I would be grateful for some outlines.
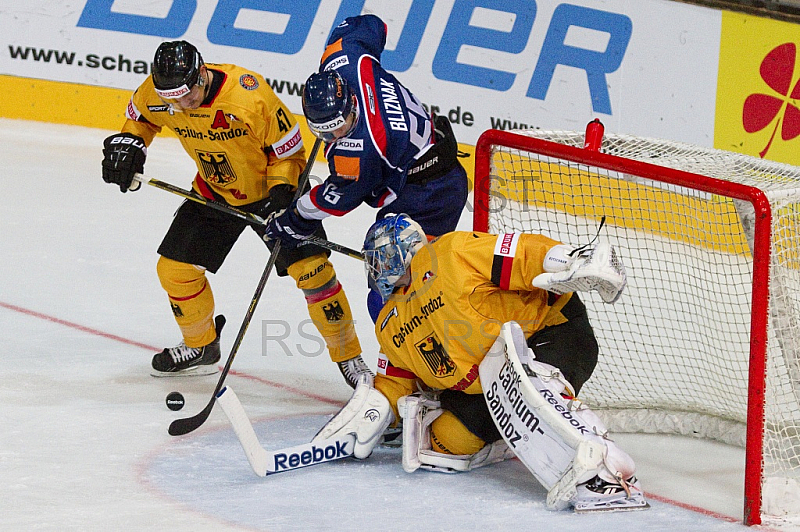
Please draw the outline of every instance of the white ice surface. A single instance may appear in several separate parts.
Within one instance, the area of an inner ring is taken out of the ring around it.
[[[222,412],[217,408],[202,428],[181,438],[170,437],[165,429],[173,419],[198,413],[209,399],[218,376],[159,380],[147,373],[153,351],[178,342],[178,331],[155,273],[156,250],[181,199],[151,187],[126,195],[100,180],[101,144],[109,131],[0,119],[0,228],[0,344],[3,362],[0,366],[0,480],[0,530],[334,530],[579,530],[718,531],[741,530],[743,450],[679,437],[619,435],[617,439],[637,461],[642,485],[651,497],[650,511],[586,516],[546,510],[543,491],[517,460],[465,474],[403,473],[397,450],[380,449],[367,461],[346,460],[264,478],[254,476]],[[314,338],[302,296],[290,279],[271,276],[227,381],[238,393],[265,448],[275,449],[307,441],[350,394],[336,368]],[[218,310],[229,318],[222,342],[225,361],[269,254],[253,232],[246,231],[217,275],[210,276]],[[332,259],[350,299],[367,362],[375,368],[377,347],[364,303],[366,292],[362,264],[337,254]],[[188,189],[195,169],[174,138],[158,138],[150,149],[145,172]],[[357,249],[375,211],[365,208],[326,223],[330,239]],[[164,397],[175,389],[186,395],[186,408],[177,414],[165,408]],[[472,212],[465,212],[460,227],[470,228]]]

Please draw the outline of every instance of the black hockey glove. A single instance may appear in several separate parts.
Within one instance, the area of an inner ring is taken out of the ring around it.
[[[268,217],[266,221],[265,239],[276,240],[280,239],[286,244],[292,247],[298,246],[318,229],[321,224],[320,220],[309,220],[299,215],[293,206],[284,210],[275,212]]]
[[[132,186],[135,173],[143,173],[147,149],[144,141],[141,137],[128,133],[119,133],[110,136],[104,140],[104,147],[103,151],[104,157],[102,164],[102,177],[105,182],[119,185],[121,192],[138,189],[139,184]]]
[[[266,218],[273,213],[288,208],[293,202],[296,189],[294,186],[287,184],[280,184],[272,187],[269,191],[269,199],[265,206],[262,208],[260,213],[262,217]]]

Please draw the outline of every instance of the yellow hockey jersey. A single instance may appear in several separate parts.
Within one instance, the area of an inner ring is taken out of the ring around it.
[[[531,286],[532,279],[542,272],[546,252],[558,242],[541,235],[525,234],[491,234],[464,231],[445,234],[417,253],[411,263],[412,283],[401,291],[396,291],[382,309],[376,321],[375,330],[381,348],[375,385],[390,401],[395,409],[397,398],[416,391],[416,379],[433,389],[450,389],[473,394],[482,393],[477,367],[494,342],[503,323],[513,320],[520,324],[527,337],[546,326],[564,323],[566,319],[560,311],[573,294],[559,296]]]
[[[126,110],[126,122],[121,131],[140,135],[149,146],[156,134],[166,127],[177,135],[185,150],[196,162],[198,173],[193,185],[195,191],[209,198],[222,199],[232,205],[239,206],[265,199],[273,186],[286,183],[296,186],[299,175],[306,162],[300,130],[295,118],[276,95],[262,76],[235,65],[225,64],[206,64],[207,68],[215,74],[206,101],[197,109],[178,110],[167,100],[162,100],[155,92],[152,76],[148,77],[133,94]]]

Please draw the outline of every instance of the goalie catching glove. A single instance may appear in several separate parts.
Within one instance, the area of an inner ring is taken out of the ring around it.
[[[592,248],[586,247],[575,249],[563,244],[555,246],[548,251],[544,261],[544,273],[537,275],[532,282],[533,286],[553,293],[562,294],[573,292],[582,292],[597,291],[605,303],[613,304],[619,299],[627,283],[626,271],[614,247],[607,243],[601,243]]]
[[[134,191],[139,188],[140,183],[134,179],[136,173],[143,173],[147,150],[144,140],[139,136],[128,133],[119,133],[107,137],[104,141],[102,168],[102,176],[105,183],[117,184],[123,193],[129,190]]]

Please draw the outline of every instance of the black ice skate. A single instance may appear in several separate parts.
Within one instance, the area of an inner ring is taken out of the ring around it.
[[[166,348],[161,352],[153,355],[151,375],[158,377],[196,376],[215,374],[218,370],[216,364],[221,359],[220,346],[220,336],[226,321],[225,316],[219,315],[215,318],[216,339],[206,346],[198,348],[187,347],[183,341],[177,347]]]

